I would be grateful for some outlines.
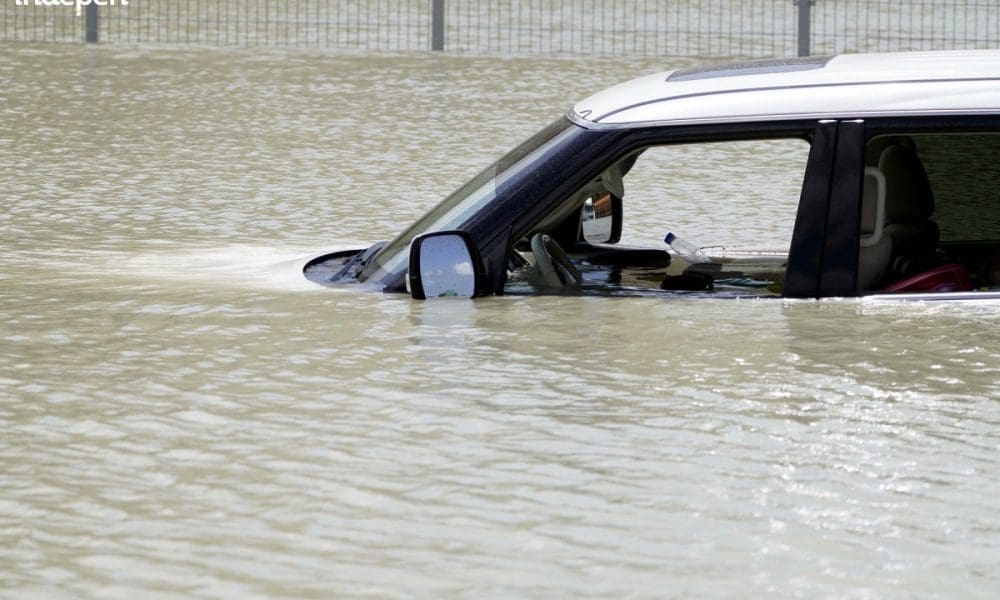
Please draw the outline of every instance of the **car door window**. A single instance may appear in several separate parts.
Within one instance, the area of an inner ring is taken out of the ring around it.
[[[573,197],[571,206],[560,206],[557,219],[545,218],[529,236],[545,233],[557,238],[581,275],[578,287],[586,292],[621,293],[707,292],[716,295],[780,295],[810,146],[803,138],[780,139],[722,141],[651,146],[627,156],[592,181]],[[621,196],[622,213],[621,240],[618,244],[591,244],[583,234],[587,228],[576,224],[579,212],[592,219],[593,203],[610,196]],[[525,257],[508,279],[507,293],[532,292],[541,287],[532,277],[536,262],[527,239],[521,241],[519,255]],[[692,256],[683,250],[684,241],[701,250]],[[674,234],[673,247],[664,242],[668,232]],[[575,237],[566,235],[565,230],[579,232]],[[549,288],[565,282],[552,280]],[[574,219],[568,229],[563,221]]]

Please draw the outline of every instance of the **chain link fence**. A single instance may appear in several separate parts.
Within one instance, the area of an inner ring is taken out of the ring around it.
[[[42,0],[4,0],[0,14],[0,41],[77,43],[85,40],[119,44],[166,44],[305,47],[392,52],[437,49],[463,53],[740,57],[764,57],[853,52],[955,49],[1000,47],[1000,3],[996,0],[598,0],[132,0],[101,0],[109,5],[97,7],[88,0],[70,0],[84,5],[79,17],[75,7],[35,5]]]

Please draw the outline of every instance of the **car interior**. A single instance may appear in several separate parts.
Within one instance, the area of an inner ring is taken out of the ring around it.
[[[672,261],[670,253],[665,249],[620,245],[624,189],[623,179],[639,157],[637,152],[609,168],[567,199],[564,203],[539,223],[514,246],[508,290],[513,292],[529,290],[557,291],[617,289],[632,286],[651,289],[664,277]]]

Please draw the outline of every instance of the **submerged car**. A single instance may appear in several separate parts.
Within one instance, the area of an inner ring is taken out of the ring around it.
[[[325,285],[357,284],[387,292],[408,292],[416,298],[497,295],[507,293],[574,293],[806,298],[880,296],[932,299],[1000,298],[1000,50],[833,56],[742,62],[680,69],[647,76],[596,93],[498,160],[389,242],[318,257],[305,264],[305,277]],[[669,227],[679,216],[704,228],[705,232]],[[623,231],[648,242],[622,244]],[[682,241],[703,239],[711,234],[709,247]]]

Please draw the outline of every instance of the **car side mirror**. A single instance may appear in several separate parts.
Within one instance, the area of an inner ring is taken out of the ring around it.
[[[580,212],[580,238],[590,244],[599,243],[617,243],[621,239],[623,209],[621,198],[609,193],[598,196],[593,196],[586,198]]]
[[[412,298],[421,299],[448,297],[461,297],[472,298],[477,296],[484,278],[482,264],[475,243],[467,232],[458,230],[429,233],[415,237],[411,243],[409,262],[408,281]]]

